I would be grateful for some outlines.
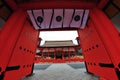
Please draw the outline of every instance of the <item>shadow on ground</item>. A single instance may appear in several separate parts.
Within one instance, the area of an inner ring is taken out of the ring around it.
[[[82,62],[80,63],[68,63],[69,66],[75,69],[85,68],[85,64]]]
[[[46,64],[42,65],[44,64],[39,64],[35,65],[34,70],[34,72],[35,74],[29,77],[27,77],[20,80],[99,80],[99,78],[93,75],[86,73],[86,71],[84,63],[72,63],[64,64],[66,63],[63,63],[59,64]]]
[[[48,68],[51,64],[37,64],[34,66],[34,70],[44,70]]]

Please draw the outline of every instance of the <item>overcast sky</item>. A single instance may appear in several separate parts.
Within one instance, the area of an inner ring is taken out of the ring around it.
[[[41,31],[40,34],[39,38],[40,37],[43,39],[41,43],[42,46],[46,40],[49,41],[53,41],[60,40],[58,41],[63,40],[73,40],[73,43],[77,45],[77,42],[76,37],[78,37],[77,31]]]

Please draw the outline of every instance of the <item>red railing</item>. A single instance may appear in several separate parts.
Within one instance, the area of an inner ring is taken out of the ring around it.
[[[35,61],[33,62],[38,63],[62,63],[75,62],[84,62],[84,57],[82,56],[74,56],[73,58],[59,59],[47,58],[43,58],[39,56],[36,56],[35,59]]]

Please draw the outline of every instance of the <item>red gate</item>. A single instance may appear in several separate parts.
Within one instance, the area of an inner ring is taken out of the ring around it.
[[[53,1],[33,2],[25,3],[17,5],[14,1],[15,0],[6,0],[11,7],[11,8],[15,10],[13,14],[6,23],[4,27],[0,33],[0,80],[9,80],[13,79],[14,80],[18,80],[21,78],[31,74],[32,72],[34,61],[34,57],[36,52],[36,48],[38,43],[38,37],[39,31],[35,30],[31,24],[27,17],[27,11],[25,10],[34,9],[46,9],[44,8],[51,9],[89,9],[90,11],[89,19],[87,23],[87,25],[84,30],[78,29],[76,30],[78,30],[79,38],[83,52],[85,60],[86,66],[88,72],[99,76],[107,80],[120,80],[120,43],[119,32],[118,32],[110,21],[104,14],[101,10],[105,5],[107,2],[107,0],[100,0],[99,3],[93,2],[75,1],[68,1],[68,0],[61,2],[57,1]]]

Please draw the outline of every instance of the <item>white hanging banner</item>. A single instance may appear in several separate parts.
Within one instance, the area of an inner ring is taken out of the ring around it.
[[[88,18],[89,12],[89,10],[85,10],[85,13],[83,19],[82,24],[80,28],[83,29],[85,28]]]
[[[69,27],[72,20],[73,12],[74,14],[74,9],[65,9],[64,12],[64,17],[63,24],[63,28],[68,28]]]
[[[63,18],[63,9],[54,9],[54,13],[52,21],[51,28],[62,28]]]
[[[53,10],[51,9],[44,9],[43,12],[43,23],[41,25],[41,29],[49,29],[52,16],[53,12]]]
[[[76,28],[84,29],[86,25],[88,18],[89,14],[89,10],[77,9],[41,9],[37,10],[29,10],[27,11],[31,21],[32,21],[33,25],[34,26],[36,30],[41,29],[61,29],[70,28],[74,28],[78,29]]]
[[[76,9],[74,15],[74,16],[70,25],[70,27],[75,28],[80,28],[82,22],[82,18],[83,16],[84,10],[78,9]]]

